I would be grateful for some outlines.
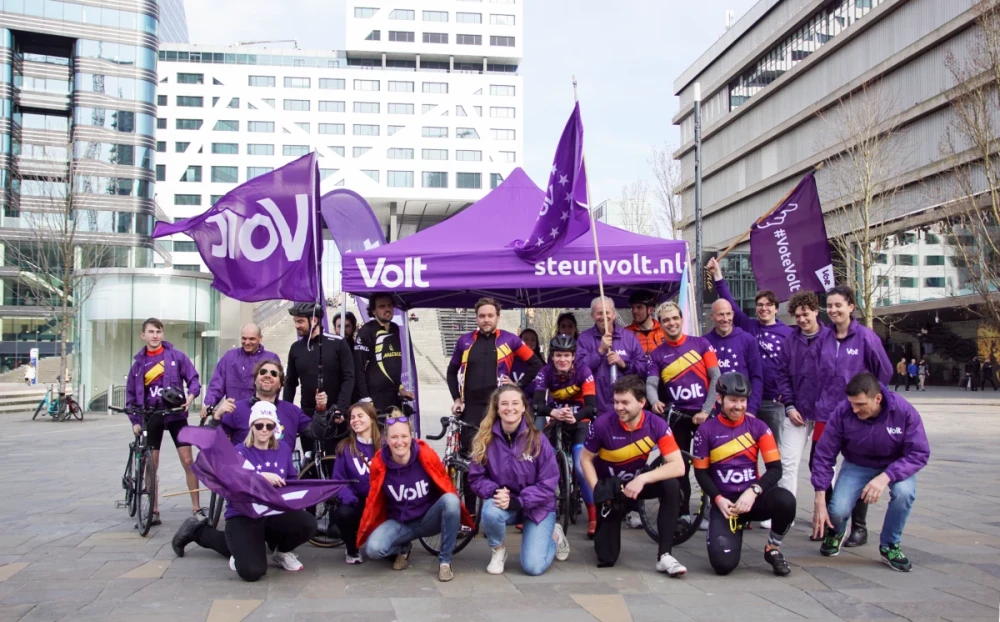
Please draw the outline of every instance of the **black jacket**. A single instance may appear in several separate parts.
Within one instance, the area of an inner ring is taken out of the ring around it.
[[[351,350],[343,338],[327,333],[323,333],[323,388],[328,398],[328,410],[338,410],[346,416],[351,403],[351,397],[355,382],[354,362]],[[315,411],[315,393],[317,389],[320,335],[311,339],[308,344],[302,339],[294,343],[289,350],[286,366],[286,379],[283,391],[283,399],[290,402],[294,399],[296,389],[301,383],[301,409],[311,416]]]
[[[370,398],[376,393],[397,395],[400,387],[403,363],[400,340],[400,328],[393,322],[389,323],[388,329],[382,328],[378,321],[373,319],[365,324],[359,329],[354,354],[356,377],[356,393],[362,398]]]

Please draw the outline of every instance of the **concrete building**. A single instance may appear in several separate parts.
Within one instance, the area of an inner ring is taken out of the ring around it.
[[[823,161],[829,164],[816,174],[829,235],[835,236],[851,228],[842,217],[845,165],[835,158],[853,143],[842,134],[858,116],[859,107],[874,107],[898,139],[878,190],[887,203],[878,220],[886,222],[891,234],[880,247],[854,250],[875,255],[879,289],[874,306],[890,355],[930,356],[936,381],[950,380],[951,368],[973,357],[984,338],[978,322],[966,309],[977,301],[957,248],[969,238],[942,214],[942,204],[955,197],[941,141],[954,118],[948,95],[956,83],[945,66],[945,58],[967,59],[976,29],[974,0],[760,0],[675,80],[680,109],[673,121],[680,128],[681,146],[674,156],[682,162],[685,239],[693,242],[694,156],[693,96],[698,83],[702,92],[704,241],[706,252],[724,249],[785,195],[804,174]],[[749,276],[746,242],[731,253],[731,276],[739,275],[742,307],[752,309],[753,283]]]

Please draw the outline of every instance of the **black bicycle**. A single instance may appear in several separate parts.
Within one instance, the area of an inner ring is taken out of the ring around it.
[[[711,502],[702,490],[695,477],[691,454],[686,449],[681,449],[681,456],[685,463],[686,472],[684,476],[691,482],[690,497],[685,499],[685,491],[681,489],[681,515],[678,519],[674,534],[673,545],[678,546],[686,542],[697,532],[702,520],[707,517]],[[659,500],[654,498],[642,501],[638,508],[640,519],[646,532],[653,541],[659,542],[659,535],[657,529],[657,520],[659,509]],[[694,416],[670,408],[664,417],[670,426],[682,418],[690,419]],[[650,469],[663,465],[663,458],[655,448],[647,463]]]
[[[565,429],[563,421],[553,420],[553,437],[555,441],[554,450],[560,477],[556,500],[556,519],[562,526],[565,533],[570,523],[575,524],[580,514],[583,501],[580,486],[574,475],[572,452],[565,449],[573,444],[569,437],[570,432]]]
[[[210,502],[206,518],[207,524],[213,528],[216,528],[220,522],[225,504],[225,499],[218,495],[216,492],[212,491],[210,497]],[[206,408],[206,417],[202,419],[199,425],[203,427],[209,422],[213,420],[214,410],[213,405]]]
[[[344,544],[334,520],[336,508],[339,503],[339,498],[335,496],[317,504],[312,510],[316,518],[317,524],[317,529],[313,537],[309,539],[310,544],[322,548],[335,548]],[[323,448],[323,442],[316,440],[313,451],[307,452],[304,457],[305,462],[298,475],[298,479],[318,479],[322,480],[331,479],[335,462],[336,456],[327,456]]]
[[[440,418],[442,429],[441,433],[435,436],[431,435],[425,436],[426,440],[439,440],[446,437],[446,449],[442,459],[446,472],[456,491],[458,498],[464,502],[469,486],[468,482],[469,460],[462,456],[460,449],[460,437],[462,428],[477,428],[453,416]],[[467,508],[473,515],[475,524],[473,528],[462,526],[456,538],[455,553],[460,552],[472,541],[478,531],[481,517],[482,501],[478,496],[469,494],[476,497],[475,508]],[[431,555],[438,555],[440,551],[440,534],[432,536],[418,538],[421,544]]]

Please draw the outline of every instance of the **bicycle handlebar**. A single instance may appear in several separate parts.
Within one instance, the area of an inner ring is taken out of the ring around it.
[[[429,435],[425,436],[425,440],[441,440],[447,433],[448,429],[453,422],[461,427],[476,429],[478,427],[467,423],[453,416],[441,417],[440,421],[442,426],[441,434],[435,435]]]

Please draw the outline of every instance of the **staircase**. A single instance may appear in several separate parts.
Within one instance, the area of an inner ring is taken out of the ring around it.
[[[417,369],[419,386],[446,385],[446,370],[450,360],[451,352],[444,353],[442,347],[443,338],[440,325],[440,311],[435,309],[420,309],[411,311],[411,315],[416,317],[417,321],[410,320],[409,324],[415,363]]]
[[[38,360],[38,364],[36,381],[38,385],[53,383],[57,382],[60,369],[60,357],[56,356],[42,358]],[[24,365],[0,375],[0,383],[15,383],[24,384]],[[72,355],[67,355],[67,365],[68,369],[72,370]]]

